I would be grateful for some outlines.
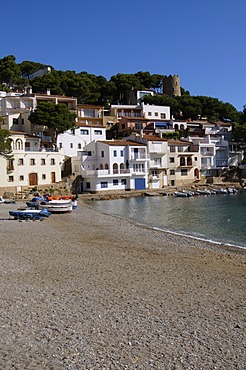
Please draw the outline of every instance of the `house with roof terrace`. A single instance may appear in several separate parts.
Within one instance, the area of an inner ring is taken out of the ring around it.
[[[81,191],[92,192],[128,190],[143,190],[148,188],[148,165],[149,159],[146,144],[138,143],[128,140],[107,140],[105,141],[94,141],[85,146],[84,150],[81,154],[81,174],[82,178],[81,187]]]
[[[149,156],[149,160],[148,165],[149,163],[148,172],[149,176],[148,181],[149,185],[149,189],[158,189],[162,188],[168,184],[167,176],[168,166],[168,143],[167,139],[162,138],[151,135],[147,135],[142,132],[140,134],[134,133],[130,135],[127,139],[133,141],[147,145],[147,151]]]

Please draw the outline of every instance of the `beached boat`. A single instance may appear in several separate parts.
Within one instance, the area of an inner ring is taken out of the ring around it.
[[[49,217],[51,213],[46,209],[38,210],[28,209],[23,210],[9,211],[9,216],[15,217],[14,218],[14,219],[19,220],[38,220]]]
[[[62,213],[71,212],[73,208],[73,205],[71,200],[66,200],[61,199],[57,200],[49,200],[51,201],[45,200],[41,201],[38,205],[38,209],[47,209],[49,212],[54,213]]]

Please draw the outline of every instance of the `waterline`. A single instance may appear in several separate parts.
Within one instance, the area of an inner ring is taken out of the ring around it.
[[[199,196],[187,198],[177,198],[173,196],[161,197],[145,197],[100,201],[93,202],[93,207],[103,212],[129,219],[141,225],[144,225],[154,229],[163,231],[195,239],[232,247],[242,248],[246,249],[246,192],[236,194],[206,196]]]

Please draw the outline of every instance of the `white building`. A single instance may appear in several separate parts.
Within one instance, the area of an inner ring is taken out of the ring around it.
[[[149,160],[147,152],[147,146],[143,144],[134,142],[127,140],[114,140],[110,141],[93,141],[84,148],[84,152],[81,158],[82,168],[81,176],[82,175],[81,191],[94,192],[112,190],[143,190],[148,188],[148,164]]]
[[[64,159],[64,155],[55,150],[50,149],[40,148],[41,139],[38,137],[26,134],[22,132],[16,132],[12,131],[10,137],[12,148],[12,159],[6,159],[0,156],[0,166],[1,170],[0,185],[1,192],[8,190],[15,193],[15,194],[31,186],[46,185],[50,185],[55,183],[61,181],[61,171]]]
[[[168,184],[167,176],[168,162],[168,143],[167,139],[157,137],[152,135],[146,135],[133,133],[128,139],[135,142],[144,144],[147,146],[147,150],[149,157],[149,179],[148,181],[149,185],[149,189],[157,189],[162,188]]]
[[[225,140],[223,136],[209,135],[204,136],[206,137],[188,137],[188,140],[193,142],[194,144],[199,146],[200,161],[199,166],[201,170],[201,176],[207,177],[210,176],[218,176],[222,169],[229,168],[229,142]]]
[[[77,152],[83,150],[86,145],[93,141],[106,140],[106,128],[103,126],[95,125],[87,124],[89,125],[83,124],[85,125],[80,125],[75,128],[66,131],[62,133],[57,136],[57,148],[62,149],[65,155],[71,157],[77,157]]]

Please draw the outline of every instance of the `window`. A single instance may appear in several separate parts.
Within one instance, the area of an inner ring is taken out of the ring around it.
[[[108,188],[108,182],[101,182],[101,188]]]
[[[71,134],[75,135],[75,129],[71,129]]]
[[[13,182],[14,180],[14,176],[9,176],[8,180],[10,181],[8,182]]]
[[[155,112],[155,116],[158,117],[158,112]]]
[[[175,152],[176,150],[175,146],[171,145],[170,148],[170,152]]]
[[[80,134],[83,135],[89,135],[89,130],[85,129],[80,129]]]
[[[53,158],[51,158],[50,163],[51,165],[55,165],[55,159]]]
[[[166,114],[165,113],[161,113],[160,115],[161,119],[166,119]]]
[[[41,165],[45,165],[46,164],[46,160],[43,158],[41,158]]]
[[[170,175],[175,175],[175,170],[170,170]]]
[[[91,185],[90,182],[86,182],[86,189],[90,189]]]
[[[121,179],[121,185],[126,185],[126,179]]]
[[[152,116],[152,112],[148,112],[148,116]]]
[[[175,180],[171,180],[171,186],[175,186]]]
[[[62,143],[59,143],[59,149],[63,148],[62,147]]]
[[[35,165],[36,163],[35,159],[31,158],[30,161],[30,165]]]
[[[123,124],[122,125],[122,129],[125,129],[125,126],[127,125]]]
[[[187,176],[187,169],[181,169],[181,176]]]
[[[183,152],[183,146],[178,146],[178,152]]]
[[[95,130],[94,133],[96,135],[102,135],[102,131],[100,130]]]
[[[134,164],[133,167],[133,171],[136,172],[144,172],[144,164]]]
[[[24,159],[23,158],[19,158],[18,161],[18,165],[21,165],[19,166],[24,165]]]
[[[13,123],[14,125],[18,124],[18,119],[17,118],[13,118]]]
[[[73,143],[70,143],[70,148],[73,148]]]
[[[104,157],[104,151],[101,151],[101,157]]]
[[[81,147],[81,143],[78,143],[78,149],[81,149],[82,145]]]
[[[46,178],[46,174],[42,174],[42,179],[45,180]]]
[[[113,152],[113,156],[116,157],[117,157],[117,150],[114,150]]]
[[[120,152],[120,156],[123,157],[124,155],[124,151],[122,149]]]
[[[118,179],[114,179],[113,182],[113,186],[118,186]]]
[[[19,176],[19,181],[24,181],[24,176],[22,175]]]
[[[87,154],[88,156],[92,156],[92,155],[91,151],[88,151]]]
[[[143,129],[143,124],[141,123],[136,123],[135,125],[135,129],[139,130]]]
[[[170,157],[169,160],[170,163],[174,163],[174,157]]]
[[[152,176],[157,177],[158,175],[158,171],[156,170],[152,170]]]

